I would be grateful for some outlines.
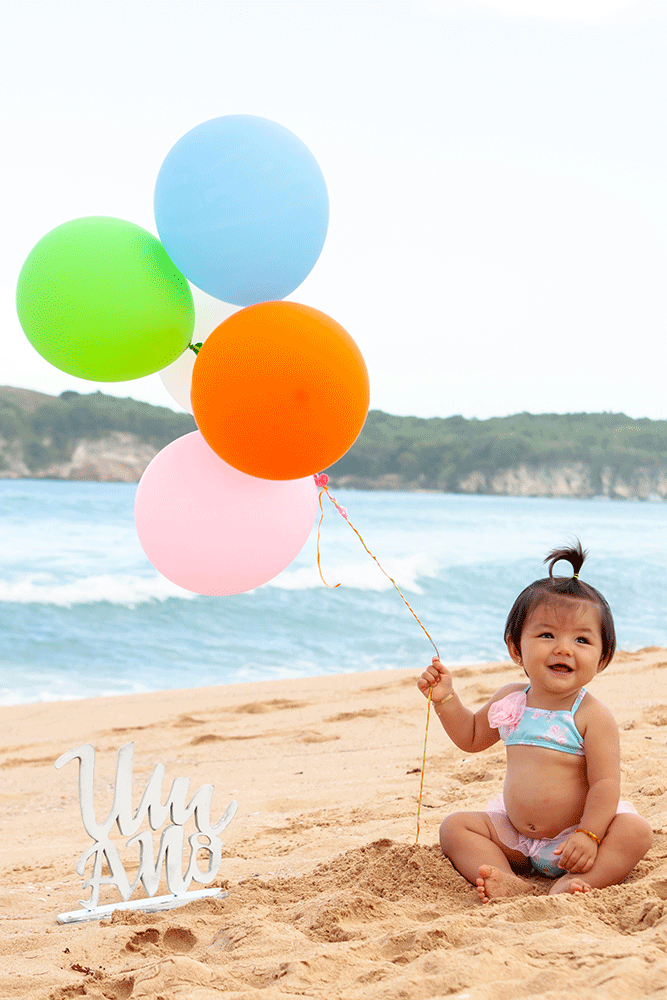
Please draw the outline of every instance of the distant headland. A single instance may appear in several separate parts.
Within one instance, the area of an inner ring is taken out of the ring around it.
[[[349,452],[327,471],[333,487],[373,490],[426,491],[535,497],[569,497],[661,501],[667,500],[667,421],[630,418],[620,413],[518,415],[486,419],[401,417],[371,410],[361,435]],[[88,394],[65,392],[58,397],[24,389],[0,386],[0,478],[21,478],[131,482],[138,481],[151,458],[170,441],[196,428],[191,415],[99,392]]]

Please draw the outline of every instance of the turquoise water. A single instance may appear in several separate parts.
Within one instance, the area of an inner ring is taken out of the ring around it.
[[[433,655],[430,644],[390,584],[331,505],[326,503],[322,540],[324,578],[343,585],[333,591],[322,586],[316,566],[315,530],[295,562],[273,581],[253,592],[220,599],[189,594],[159,576],[145,557],[136,536],[133,519],[134,484],[74,483],[0,480],[0,704],[144,691],[400,667],[421,668]],[[480,662],[506,656],[502,639],[505,617],[515,597],[526,584],[543,574],[542,559],[548,550],[577,534],[591,554],[581,575],[605,594],[614,612],[620,647],[627,649],[667,644],[667,504],[349,491],[334,492],[388,573],[395,578],[438,645],[442,659],[448,663]]]

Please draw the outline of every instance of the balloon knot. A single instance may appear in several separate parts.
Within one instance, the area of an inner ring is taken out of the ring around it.
[[[314,474],[315,485],[319,488],[326,488],[330,479],[326,473],[321,473],[319,474]]]
[[[200,349],[203,345],[203,342],[198,342],[200,343],[192,344],[192,343],[188,345],[188,348],[193,351],[196,355],[198,354]]]

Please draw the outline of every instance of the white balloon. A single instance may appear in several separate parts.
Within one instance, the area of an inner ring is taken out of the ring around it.
[[[209,334],[226,319],[240,309],[238,306],[228,304],[209,295],[190,283],[195,309],[195,325],[192,337],[193,344],[205,341]],[[195,352],[188,347],[175,361],[159,372],[160,377],[165,387],[174,400],[186,411],[192,413],[192,409],[190,397],[192,373],[196,357]]]

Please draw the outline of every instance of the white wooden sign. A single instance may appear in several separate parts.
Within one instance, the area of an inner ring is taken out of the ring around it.
[[[78,901],[84,909],[58,915],[58,922],[65,923],[102,918],[118,908],[152,911],[172,908],[206,896],[227,896],[221,889],[187,891],[192,881],[204,885],[214,881],[220,866],[222,845],[218,835],[230,824],[239,806],[234,799],[216,824],[211,823],[210,811],[214,787],[210,784],[202,785],[186,804],[190,778],[178,777],[173,780],[166,803],[162,804],[162,783],[165,772],[164,764],[156,764],[136,812],[132,808],[132,779],[134,744],[129,743],[118,749],[113,804],[107,817],[101,823],[96,820],[94,802],[95,748],[86,744],[62,754],[54,764],[57,769],[75,759],[79,759],[79,797],[82,820],[87,832],[94,842],[80,857],[76,866],[77,873],[83,877],[89,860],[93,859],[92,875],[84,883],[84,889],[91,887],[90,899]],[[127,839],[125,847],[139,845],[139,870],[135,879],[130,883],[117,848],[109,837],[114,824]],[[101,885],[114,885],[124,902],[98,906]],[[184,825],[193,815],[197,831],[188,837],[189,849],[187,868],[183,874],[185,836]],[[170,818],[170,823],[161,833],[157,861],[154,855],[152,831],[158,830]],[[155,897],[160,882],[163,862],[169,895]],[[200,849],[208,851],[208,863],[204,872],[198,867],[197,856]],[[129,901],[140,881],[148,897]],[[139,831],[147,816],[150,829]],[[102,875],[105,860],[110,874]]]

